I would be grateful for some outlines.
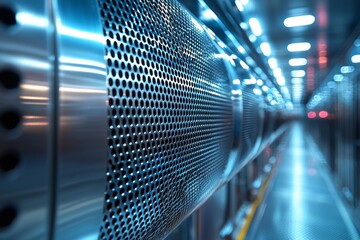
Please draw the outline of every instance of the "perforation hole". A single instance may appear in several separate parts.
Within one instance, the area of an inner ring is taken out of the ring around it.
[[[12,26],[16,24],[17,23],[16,18],[16,14],[13,9],[10,8],[6,6],[0,6],[0,23],[7,26]]]
[[[5,207],[1,209],[0,210],[0,229],[3,229],[8,227],[13,223],[16,218],[17,214],[17,209],[11,206],[7,206],[9,207]]]
[[[1,156],[0,157],[0,170],[5,173],[9,172],[15,169],[19,163],[20,162],[19,157],[19,155],[14,151],[8,151]]]
[[[19,124],[21,120],[21,117],[18,112],[17,112],[13,110],[9,110],[5,112],[3,112],[0,116],[0,123],[3,128],[7,130],[12,130],[16,128]]]
[[[11,90],[11,89],[15,89],[19,87],[21,80],[21,78],[19,74],[15,71],[11,69],[4,69],[0,71],[0,84],[3,88]]]

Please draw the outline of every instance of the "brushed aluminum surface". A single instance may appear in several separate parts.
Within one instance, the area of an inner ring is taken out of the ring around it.
[[[48,45],[49,24],[47,6],[43,1],[10,1],[0,0],[1,16],[6,21],[0,21],[0,70],[1,74],[0,97],[0,155],[1,167],[5,161],[10,165],[0,170],[0,208],[1,216],[0,239],[44,239],[48,236],[50,184],[50,176],[49,172],[50,166],[49,148],[51,143],[49,130],[51,126],[50,117],[51,102],[50,98],[51,78],[52,67],[49,60],[52,53]],[[7,70],[17,75],[18,79],[11,74]]]
[[[54,8],[54,14],[56,21],[57,58],[58,104],[58,138],[56,182],[54,239],[75,239],[82,238],[96,239],[101,221],[102,215],[107,153],[106,139],[107,127],[107,116],[106,107],[107,103],[106,74],[104,42],[99,16],[99,9],[96,1],[60,1],[55,1]]]

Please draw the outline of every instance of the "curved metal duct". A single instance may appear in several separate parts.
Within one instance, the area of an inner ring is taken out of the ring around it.
[[[243,106],[243,110],[241,126],[241,147],[240,145],[241,153],[241,158],[245,161],[253,158],[256,153],[259,149],[262,140],[262,136],[264,116],[264,108],[263,97],[253,93],[254,88],[253,85],[248,85],[244,84],[242,90]]]
[[[109,156],[104,216],[100,237],[104,239],[116,238],[121,239],[159,239],[168,233],[187,216],[217,188],[224,180],[224,171],[228,161],[233,139],[233,114],[231,96],[231,88],[223,60],[215,57],[218,52],[214,42],[203,29],[196,27],[194,20],[176,1],[147,2],[130,0],[128,1],[99,1],[106,42],[107,79],[109,96],[109,130],[108,134]]]
[[[234,98],[232,82],[236,76],[235,66],[224,60],[225,51],[218,46],[217,39],[175,0],[154,1],[150,0],[48,1],[35,4],[23,0],[12,3],[1,0],[0,7],[5,6],[12,12],[15,26],[0,27],[0,77],[7,76],[21,79],[15,89],[0,87],[0,162],[4,156],[15,164],[14,168],[0,175],[0,219],[7,224],[0,225],[0,238],[17,239],[27,235],[29,239],[73,239],[82,238],[121,239],[161,239],[199,206],[237,171],[241,163],[255,154],[260,145],[263,117],[263,101],[244,85],[239,87],[243,94]]]

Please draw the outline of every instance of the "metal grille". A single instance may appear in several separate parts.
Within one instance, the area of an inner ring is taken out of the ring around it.
[[[262,123],[261,114],[262,109],[259,105],[259,97],[253,93],[253,88],[244,86],[243,93],[243,110],[242,129],[241,133],[242,135],[242,139],[241,143],[242,153],[241,151],[242,156],[246,156],[253,150],[259,136]]]
[[[109,153],[103,222],[100,231],[100,239],[160,239],[168,233],[197,207],[220,183],[233,141],[233,131],[231,93],[229,82],[222,60],[215,57],[217,49],[208,35],[176,1],[166,0],[161,1],[149,0],[99,0],[99,3],[106,42],[106,58],[108,70],[108,139]]]

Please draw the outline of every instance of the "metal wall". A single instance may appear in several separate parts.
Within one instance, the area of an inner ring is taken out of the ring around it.
[[[335,66],[333,71],[329,75],[327,79],[319,90],[315,92],[312,98],[307,105],[308,123],[309,129],[316,141],[319,145],[333,175],[339,191],[347,203],[349,210],[354,217],[355,222],[359,228],[360,219],[359,208],[360,203],[359,152],[359,92],[360,70],[359,64],[355,57],[360,54],[359,39],[355,39],[344,55],[341,63]]]

